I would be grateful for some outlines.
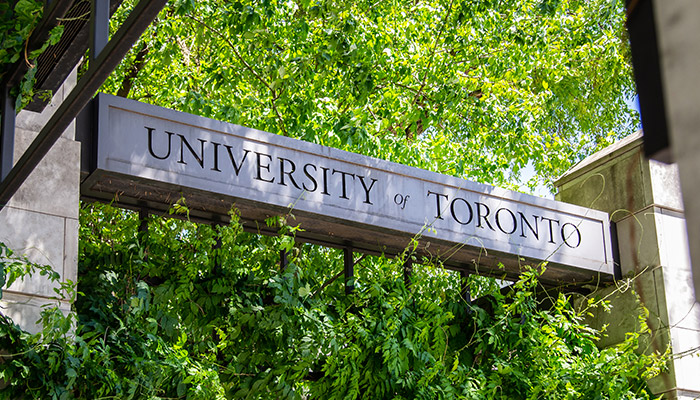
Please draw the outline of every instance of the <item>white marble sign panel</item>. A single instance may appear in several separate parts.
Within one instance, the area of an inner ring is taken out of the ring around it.
[[[368,227],[368,236],[377,227],[409,236],[420,235],[467,248],[537,260],[546,260],[556,264],[603,274],[611,274],[613,265],[608,215],[598,211],[506,190],[235,125],[107,95],[100,95],[97,103],[98,131],[95,172],[103,171],[176,187],[180,190],[193,189],[268,206],[280,207],[359,228]]]

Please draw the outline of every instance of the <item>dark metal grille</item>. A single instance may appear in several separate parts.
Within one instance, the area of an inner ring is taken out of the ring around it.
[[[37,58],[36,89],[40,91],[49,91],[53,92],[58,89],[75,66],[86,53],[89,41],[89,25],[91,5],[89,0],[76,0],[71,6],[65,17],[61,19],[60,23],[65,26],[63,35],[58,43],[51,46]],[[48,102],[36,96],[26,108],[31,111],[41,112]],[[113,14],[123,0],[110,0],[110,13]]]

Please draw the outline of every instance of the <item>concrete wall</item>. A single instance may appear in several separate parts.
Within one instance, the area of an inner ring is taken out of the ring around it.
[[[668,372],[650,381],[650,386],[655,393],[670,399],[700,399],[700,345],[700,305],[696,301],[692,278],[689,248],[677,166],[648,160],[643,156],[641,131],[588,158],[570,170],[556,182],[559,200],[606,211],[617,226],[621,268],[624,276],[634,278],[630,288],[612,287],[599,290],[595,295],[607,295],[612,293],[611,300],[613,307],[611,314],[600,315],[590,322],[598,326],[609,325],[608,334],[598,344],[604,347],[621,342],[625,333],[637,328],[637,298],[649,310],[649,317],[645,319],[653,333],[644,344],[645,350],[664,352],[669,346],[673,356]]]
[[[24,254],[34,262],[48,265],[61,274],[62,280],[77,281],[80,147],[75,139],[75,126],[71,125],[6,206],[0,212],[0,240],[18,254]],[[54,290],[58,285],[37,274],[31,278],[16,282],[4,291],[0,305],[2,313],[9,316],[25,330],[35,332],[41,328],[36,323],[43,305],[56,304],[66,313],[70,311],[70,303],[65,299],[56,300],[57,294]],[[23,110],[17,115],[16,124],[14,157],[15,163],[38,133],[51,115],[76,83],[76,75],[74,71],[59,90],[55,93],[51,103],[41,114]]]

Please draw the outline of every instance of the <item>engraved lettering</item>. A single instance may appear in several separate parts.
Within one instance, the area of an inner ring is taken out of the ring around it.
[[[243,165],[246,160],[247,156],[250,151],[251,150],[242,149],[244,150],[244,154],[239,164],[237,164],[234,155],[233,157],[232,147],[228,145],[224,145],[227,149],[228,154],[236,175],[237,176],[238,176]],[[258,154],[258,156],[258,165],[259,165],[259,161],[260,159]],[[258,176],[261,176],[260,175],[258,172]],[[268,169],[269,171],[269,166]]]
[[[473,217],[473,210],[470,204],[465,199],[457,197],[451,203],[450,208],[453,219],[457,222],[462,225],[466,225],[470,223],[472,221]],[[455,209],[455,205],[458,200],[462,201],[466,206],[469,214],[469,216],[466,222],[461,221],[457,216],[456,210]]]
[[[517,229],[517,220],[515,215],[508,209],[504,208],[500,208],[495,214],[496,224],[499,229],[500,230],[504,233],[509,235],[514,233]],[[512,221],[512,228],[510,231],[506,231],[503,227],[501,223],[501,217],[500,219],[501,213],[503,211],[507,212],[509,214]]]
[[[436,214],[435,218],[439,219],[443,219],[441,215],[441,211],[442,207],[441,206],[440,197],[444,197],[447,201],[448,200],[448,196],[443,194],[441,194],[428,190],[427,196],[429,197],[433,193],[436,197]]]
[[[366,184],[364,178],[366,177],[359,175],[357,175],[365,192],[365,196],[366,196],[364,203],[369,204],[373,204],[370,200],[370,192],[374,185],[377,181],[377,179],[371,178],[371,183],[368,188]]]
[[[297,189],[301,190],[301,188],[296,182],[292,174],[296,171],[296,166],[293,161],[285,158],[279,157],[280,163],[280,178],[278,184],[285,186],[287,186],[285,182],[285,175],[287,175],[292,183]],[[285,171],[285,161],[291,166],[291,171]]]
[[[269,174],[270,170],[270,164],[263,165],[262,161],[262,157],[267,157],[271,162],[272,158],[269,154],[255,152],[257,159],[257,175],[254,179],[270,183],[274,183],[274,177],[267,179],[262,178],[262,170],[265,169]]]
[[[188,164],[184,160],[184,148],[186,147],[199,164],[201,168],[204,168],[204,145],[207,141],[202,139],[197,139],[200,143],[201,150],[199,156],[190,144],[182,134],[177,134],[181,138],[180,149],[180,158],[178,162],[182,164]]]
[[[490,215],[490,210],[487,205],[486,205],[482,203],[476,202],[477,214],[477,227],[479,227],[484,228],[482,224],[482,219],[491,230],[496,231],[490,223],[488,219],[489,213]],[[482,215],[482,210],[485,211]]]
[[[317,171],[317,167],[312,164],[305,164],[303,168],[303,171],[312,183],[313,184],[313,188],[311,189],[306,186],[306,182],[302,184],[304,190],[311,192],[313,192],[318,188],[318,184],[316,180],[313,175],[308,171],[309,167],[311,167],[316,171]]]
[[[164,160],[170,156],[171,152],[171,138],[174,133],[165,131],[168,136],[168,148],[166,156],[160,156],[156,155],[153,149],[153,138],[152,138],[155,128],[145,127],[148,132],[148,150],[151,156],[157,159]]]

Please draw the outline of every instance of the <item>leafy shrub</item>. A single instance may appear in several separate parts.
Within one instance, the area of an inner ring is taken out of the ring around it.
[[[651,397],[645,382],[663,363],[662,357],[639,354],[639,338],[648,331],[645,325],[619,345],[601,350],[595,344],[600,332],[584,324],[582,312],[574,311],[570,296],[563,293],[545,295],[537,280],[542,269],[526,268],[510,290],[502,290],[489,279],[474,276],[469,283],[483,292],[479,300],[471,303],[462,298],[459,277],[427,258],[415,267],[409,287],[404,283],[401,260],[384,257],[363,257],[356,268],[355,292],[349,296],[344,293],[342,251],[293,242],[293,233],[297,228],[282,224],[280,236],[271,237],[245,233],[234,212],[229,226],[213,226],[157,216],[149,218],[147,231],[141,230],[137,214],[103,205],[85,205],[81,211],[79,277],[80,294],[74,304],[77,325],[72,332],[70,318],[51,309],[44,310],[44,332],[30,336],[5,317],[0,318],[0,346],[6,350],[0,373],[7,385],[0,398],[284,398],[509,399],[643,399]],[[279,250],[287,251],[291,261],[283,271],[279,267]],[[3,268],[17,270],[16,261],[2,261]],[[595,311],[593,301],[585,312]]]

